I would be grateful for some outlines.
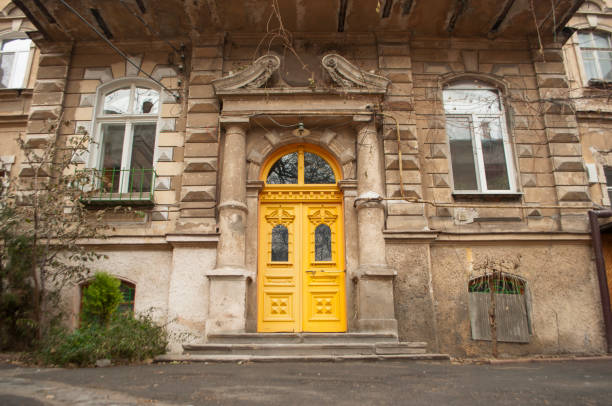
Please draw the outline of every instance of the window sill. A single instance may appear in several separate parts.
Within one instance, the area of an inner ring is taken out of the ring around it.
[[[123,194],[115,194],[111,196],[84,197],[80,199],[81,203],[89,207],[97,207],[120,206],[137,206],[141,207],[146,206],[154,206],[154,201],[153,196],[148,195],[140,197],[134,197],[134,195],[129,193]]]
[[[452,195],[455,201],[469,201],[473,200],[484,201],[516,201],[521,199],[524,193],[520,192],[482,192],[476,191],[472,192],[468,191],[461,191],[459,192],[453,192]]]
[[[587,86],[591,88],[598,89],[612,89],[612,81],[605,80],[601,79],[591,79],[587,81]]]

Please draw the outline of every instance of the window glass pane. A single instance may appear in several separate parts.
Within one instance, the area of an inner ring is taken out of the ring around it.
[[[309,184],[335,184],[335,179],[334,172],[328,163],[324,159],[317,155],[309,152],[304,152],[304,183]]]
[[[104,191],[111,192],[119,192],[120,175],[125,128],[125,124],[102,124],[101,149],[101,177],[102,183],[101,187]]]
[[[592,52],[590,51],[583,51],[582,56],[583,54],[583,59],[585,72],[587,79],[587,80],[595,78],[598,78],[599,76],[597,71],[596,62],[593,58]],[[589,55],[584,56],[586,55],[585,54],[591,54]]]
[[[0,82],[1,88],[11,88],[10,78],[11,80],[11,75],[13,64],[15,57],[15,53],[2,53],[0,56]]]
[[[608,81],[612,81],[612,52],[599,51],[598,53],[602,78]]]
[[[272,229],[271,242],[271,261],[288,261],[288,230],[285,226],[281,225],[277,225]]]
[[[477,130],[480,136],[487,187],[488,190],[509,190],[510,188],[502,134],[499,119],[483,118],[479,121]]]
[[[586,31],[588,32],[579,32],[578,35],[579,43],[580,47],[593,47],[594,45],[594,41],[592,40],[591,33],[591,32]]]
[[[157,114],[159,109],[159,93],[153,89],[143,88],[138,87],[136,90],[134,105],[134,114]]]
[[[608,48],[610,47],[609,40],[609,35],[604,33],[597,32],[593,32],[594,41],[594,47],[599,48]]]
[[[329,226],[325,224],[321,224],[316,227],[315,232],[315,261],[332,261],[331,250],[331,231]]]
[[[130,88],[128,87],[126,88],[118,89],[106,95],[104,99],[104,103],[103,114],[125,114],[128,112],[130,92]]]
[[[127,282],[121,281],[120,290],[122,294],[123,299],[118,308],[118,313],[133,312],[134,310],[135,288],[135,285]]]
[[[3,41],[2,46],[2,52],[16,52],[25,51],[29,52],[31,43],[31,39],[14,39],[12,40],[7,40]]]
[[[144,124],[133,124],[133,137],[129,191],[134,192],[144,191],[148,192],[151,190],[153,161],[156,130],[156,125],[151,123]]]
[[[267,179],[268,184],[298,184],[298,156],[297,152],[293,152],[282,157],[276,161],[270,170]]]
[[[449,140],[451,159],[454,187],[455,190],[478,190],[478,186],[477,179],[472,136],[469,119],[465,117],[446,117],[446,130]]]
[[[500,108],[498,94],[496,90],[486,89],[446,89],[443,93],[443,101],[446,114],[500,114]]]
[[[10,88],[24,88],[24,81],[29,59],[29,51],[27,52],[16,52],[14,55],[14,62],[11,75],[10,82]]]

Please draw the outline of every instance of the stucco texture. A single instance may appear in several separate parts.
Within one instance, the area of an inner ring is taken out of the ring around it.
[[[515,257],[518,252],[522,255],[519,268],[513,272],[526,279],[531,296],[533,334],[528,344],[499,343],[499,356],[532,354],[595,353],[605,353],[605,339],[597,279],[590,246],[586,244],[535,243],[510,243],[504,246],[479,245],[431,246],[432,283],[439,350],[460,357],[485,356],[491,354],[491,341],[475,341],[471,339],[468,305],[468,281],[470,276],[467,251],[471,248],[474,265],[486,257],[494,258]]]

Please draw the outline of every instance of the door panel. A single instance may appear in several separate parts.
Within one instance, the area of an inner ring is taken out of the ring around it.
[[[259,269],[259,331],[276,332],[290,332],[299,331],[301,323],[300,315],[301,299],[300,285],[301,251],[295,247],[301,247],[300,235],[301,221],[301,209],[300,204],[274,204],[261,206]]]
[[[322,203],[293,202],[289,203],[261,203],[260,208],[260,238],[258,283],[259,287],[258,301],[259,309],[258,331],[263,332],[339,332],[346,331],[344,255],[343,248],[342,203]]]
[[[304,331],[315,332],[339,332],[346,331],[344,290],[345,290],[344,258],[341,241],[342,241],[341,204],[311,204],[303,203],[303,224],[305,239],[303,246],[304,258],[303,268],[304,280],[303,287]]]

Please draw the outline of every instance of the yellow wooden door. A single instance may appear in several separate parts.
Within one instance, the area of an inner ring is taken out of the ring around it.
[[[346,331],[345,303],[345,278],[343,244],[339,243],[343,240],[340,204],[312,204],[304,203],[302,208],[303,218],[303,233],[304,237],[302,266],[304,275],[302,287],[303,295],[303,331],[314,332],[339,332]]]
[[[258,332],[346,332],[345,275],[342,194],[337,185],[340,172],[338,167],[325,152],[309,146],[301,145],[279,150],[263,168],[262,175],[265,185],[259,197],[258,308]]]

